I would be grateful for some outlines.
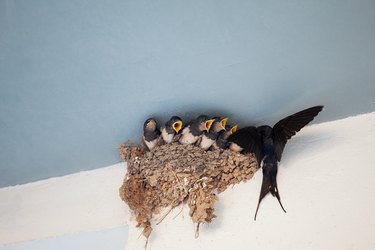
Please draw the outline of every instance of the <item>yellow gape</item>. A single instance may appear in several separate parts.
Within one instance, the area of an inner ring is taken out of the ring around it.
[[[207,120],[205,123],[205,127],[206,131],[210,131],[208,130],[210,129],[212,124],[214,121],[214,119],[210,119],[211,120]]]
[[[182,126],[182,122],[180,121],[178,121],[174,123],[173,124],[172,126],[176,133],[177,133],[181,130]]]
[[[227,118],[223,118],[221,121],[222,128],[225,129],[225,128],[228,118],[226,117]]]
[[[234,125],[230,130],[232,135],[234,133],[237,131],[238,125]]]

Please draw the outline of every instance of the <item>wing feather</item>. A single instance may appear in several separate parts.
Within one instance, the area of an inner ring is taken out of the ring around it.
[[[259,165],[264,155],[263,154],[262,142],[261,137],[256,127],[251,126],[249,127],[245,127],[238,130],[234,133],[228,138],[228,142],[231,142],[236,144],[242,148],[243,148],[243,153],[254,153],[257,159]]]
[[[316,106],[301,111],[287,117],[281,120],[274,125],[272,133],[274,144],[275,151],[278,161],[280,161],[285,146],[288,140],[293,136],[305,126],[314,119],[314,118],[323,108],[323,106]]]

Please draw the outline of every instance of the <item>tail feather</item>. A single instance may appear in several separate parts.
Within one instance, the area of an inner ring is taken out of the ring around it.
[[[274,188],[274,192],[273,194],[271,190],[271,192],[273,196],[277,196],[275,197],[277,198],[280,205],[283,211],[286,213],[286,211],[283,206],[281,202],[280,196],[278,190],[276,180],[275,178]]]
[[[260,204],[264,197],[269,193],[270,193],[277,198],[280,205],[283,211],[286,213],[286,211],[283,206],[281,202],[280,196],[278,191],[276,179],[276,174],[275,176],[271,175],[268,175],[263,173],[263,178],[261,190],[258,202],[257,208],[255,213],[254,220],[256,220],[256,219]]]

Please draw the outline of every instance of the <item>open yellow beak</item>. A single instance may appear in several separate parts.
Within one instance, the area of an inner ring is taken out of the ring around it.
[[[182,127],[182,122],[180,121],[176,121],[178,122],[173,123],[172,127],[177,134],[181,129]]]
[[[236,132],[238,128],[238,125],[235,125],[230,129],[231,133],[232,134]]]
[[[228,118],[226,117],[227,118],[223,118],[221,121],[221,125],[224,130],[227,123]]]
[[[214,121],[214,119],[209,119],[211,120],[207,120],[205,124],[206,131],[210,131],[208,130],[210,129],[212,124]]]

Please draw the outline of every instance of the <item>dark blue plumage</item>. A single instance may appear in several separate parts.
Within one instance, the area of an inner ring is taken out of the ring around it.
[[[301,111],[287,117],[279,121],[272,127],[266,125],[258,127],[247,127],[240,129],[228,138],[231,149],[245,153],[254,153],[259,165],[262,167],[263,177],[262,186],[254,219],[255,221],[261,200],[269,193],[270,193],[277,198],[284,212],[286,212],[281,202],[276,180],[278,168],[278,163],[281,159],[284,148],[288,140],[312,120],[323,108],[323,106],[316,106]]]

